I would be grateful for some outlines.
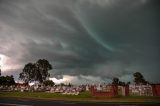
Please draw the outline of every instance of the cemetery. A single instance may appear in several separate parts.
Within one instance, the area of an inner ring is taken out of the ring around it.
[[[129,85],[129,90],[131,95],[145,96],[153,96],[152,86],[150,85]]]
[[[93,96],[100,97],[114,97],[119,95],[122,96],[160,96],[160,85],[156,84],[158,85],[152,85],[146,84],[148,85],[143,85],[129,84],[131,85],[121,86],[112,85],[100,86],[92,86],[91,89],[91,93]]]
[[[17,92],[15,91],[22,92],[41,92],[54,93],[58,93],[64,95],[79,95],[80,92],[84,91],[84,86],[71,86],[61,85],[49,86],[45,86],[40,84],[36,84],[31,86],[30,85],[25,83],[22,84],[18,83],[14,84],[16,85],[8,86],[0,86],[0,91],[13,91]]]
[[[30,85],[26,83],[21,84],[19,83],[14,84],[16,85],[8,86],[0,86],[0,91],[7,91],[24,92],[43,92],[52,93],[57,93],[63,95],[78,95],[83,92],[90,92],[90,94],[94,97],[115,97],[119,95],[124,96],[160,96],[160,85],[148,85],[150,84],[144,85],[140,85],[132,84],[124,86],[112,85],[113,84],[109,85],[102,84],[104,85],[99,84],[95,85],[81,85],[77,86],[73,85],[71,86],[63,85],[45,86],[41,84],[38,84]]]
[[[33,85],[25,84],[14,84],[16,85],[8,86],[0,86],[0,98],[8,97],[19,98],[38,99],[56,100],[71,101],[77,101],[82,102],[80,101],[95,102],[141,102],[155,102],[159,101],[160,93],[160,85],[136,85],[122,86],[110,84],[96,84],[88,85],[90,84],[84,85],[74,85],[70,86],[66,85],[62,85],[46,86],[38,84]]]
[[[120,81],[119,80],[118,78],[113,78],[113,80],[112,84],[97,84],[77,85],[72,85],[69,83],[68,85],[62,84],[56,84],[51,80],[46,80],[48,76],[44,76],[45,74],[48,75],[50,74],[46,71],[47,72],[43,75],[39,76],[39,74],[36,74],[31,71],[32,70],[27,70],[30,69],[32,67],[39,69],[41,65],[44,66],[40,63],[47,63],[48,66],[47,67],[51,69],[52,69],[51,65],[47,62],[49,61],[42,59],[44,60],[39,59],[36,64],[41,64],[38,66],[39,65],[34,66],[35,64],[28,63],[24,68],[22,72],[19,77],[22,81],[27,82],[34,81],[34,83],[33,84],[25,83],[15,83],[13,76],[1,76],[0,83],[0,90],[1,94],[5,94],[5,92],[10,93],[8,92],[15,93],[19,93],[23,95],[24,96],[26,96],[27,93],[30,94],[34,93],[33,94],[39,97],[41,95],[50,95],[49,97],[55,96],[55,95],[59,97],[59,96],[63,98],[64,99],[63,97],[70,96],[79,97],[98,98],[111,98],[121,96],[121,97],[140,96],[156,97],[160,96],[160,84],[152,84],[146,83],[148,82],[144,80],[143,75],[140,74],[142,73],[137,72],[133,74],[135,78],[134,82],[136,83],[132,84],[128,84]],[[29,73],[34,74],[29,76],[31,78],[27,78],[29,77],[24,75],[26,75],[26,71],[28,75]],[[37,73],[42,73],[40,72],[44,70],[37,70]],[[41,78],[44,77],[44,79]],[[22,94],[24,93],[25,95]],[[12,95],[15,96],[17,95]],[[87,97],[86,95],[87,93]]]

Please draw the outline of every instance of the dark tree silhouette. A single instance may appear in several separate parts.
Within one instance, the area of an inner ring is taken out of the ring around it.
[[[113,78],[112,83],[112,84],[117,85],[119,84],[119,78],[115,78],[117,77]]]
[[[50,74],[47,72],[52,69],[52,65],[48,62],[49,61],[44,59],[40,59],[35,63],[30,63],[26,64],[22,72],[19,74],[19,78],[24,81],[26,82],[33,81],[39,81],[41,84],[45,79],[46,81],[47,76],[48,78]]]
[[[15,83],[14,78],[11,74],[11,76],[1,76],[0,79],[0,85],[8,85],[8,86],[16,84]]]
[[[137,84],[147,84],[148,82],[144,79],[143,75],[139,72],[135,72],[133,75],[134,77],[134,82]]]
[[[1,64],[0,66],[0,77],[1,75]],[[0,56],[0,60],[1,62],[1,58]]]
[[[1,66],[0,68],[0,77],[1,75]]]
[[[37,79],[36,80],[38,71],[36,65],[32,63],[27,63],[29,64],[26,64],[22,72],[22,73],[19,74],[19,78],[27,83],[30,81],[36,81]]]
[[[40,59],[36,62],[36,66],[38,69],[38,74],[37,72],[38,76],[37,74],[37,80],[41,82],[43,82],[45,80],[47,80],[45,79],[51,75],[47,72],[52,69],[52,65],[46,60],[44,59]]]
[[[112,84],[115,85],[125,86],[127,84],[124,82],[119,80],[119,78],[115,77],[114,79],[113,77]]]
[[[43,80],[43,84],[46,86],[54,86],[56,84],[51,80],[45,80],[44,82]]]

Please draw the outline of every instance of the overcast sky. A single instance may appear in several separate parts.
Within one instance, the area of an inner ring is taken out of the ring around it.
[[[29,62],[34,62],[39,59],[47,59],[52,64],[53,68],[50,72],[52,77],[58,78],[62,80],[65,78],[72,82],[77,83],[86,82],[88,83],[93,82],[105,82],[109,81],[114,77],[118,77],[123,81],[132,81],[133,77],[132,76],[134,72],[140,72],[144,75],[145,79],[152,82],[156,82],[160,81],[160,19],[160,11],[159,0],[0,0],[0,51],[2,75],[14,75],[15,79],[17,79],[25,64]]]

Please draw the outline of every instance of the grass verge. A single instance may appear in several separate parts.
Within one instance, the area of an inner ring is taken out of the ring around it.
[[[89,92],[85,92],[79,93],[81,94],[77,96],[75,95],[62,95],[58,93],[54,93],[38,92],[0,92],[0,98],[7,97],[25,98],[31,99],[35,99],[52,100],[58,100],[69,101],[86,102],[137,102],[141,103],[139,102],[152,103],[160,103],[160,97],[148,96],[135,96],[121,97],[121,96],[110,98],[100,98],[92,97]]]

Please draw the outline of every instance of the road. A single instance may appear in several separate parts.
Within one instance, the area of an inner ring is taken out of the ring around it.
[[[138,103],[88,103],[72,102],[60,101],[46,100],[42,100],[28,99],[12,98],[0,98],[0,106],[160,106],[160,104],[152,103],[154,104]]]

